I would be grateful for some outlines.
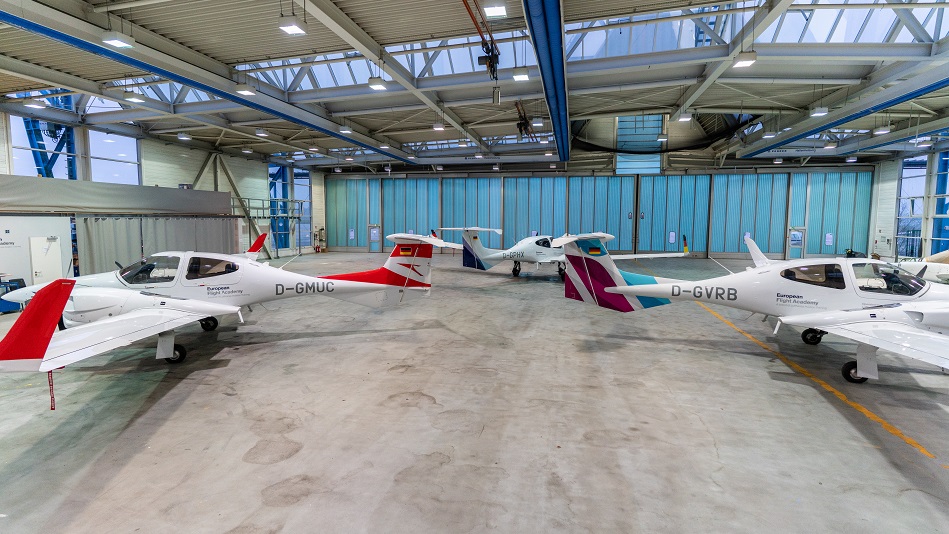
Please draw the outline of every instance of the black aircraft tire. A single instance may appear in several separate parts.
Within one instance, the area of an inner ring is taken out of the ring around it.
[[[849,361],[843,365],[841,369],[842,375],[847,381],[853,383],[857,383],[857,384],[866,382],[869,379],[865,377],[860,377],[856,375],[857,365],[857,361]]]
[[[215,330],[218,326],[218,321],[214,316],[208,317],[199,321],[199,323],[204,331],[209,332]]]
[[[808,328],[802,332],[801,336],[802,340],[805,344],[812,345],[816,345],[820,343],[822,339],[822,335],[820,331],[812,328]]]
[[[514,262],[514,266],[512,272],[513,277],[518,277],[521,271],[521,267],[520,262]]]
[[[174,344],[173,356],[165,359],[166,363],[177,364],[181,363],[186,359],[187,352],[184,346],[179,344]]]

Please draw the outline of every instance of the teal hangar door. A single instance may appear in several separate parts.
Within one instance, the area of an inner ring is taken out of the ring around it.
[[[712,176],[712,208],[709,227],[709,255],[713,257],[746,257],[749,252],[744,242],[744,236],[750,236],[764,253],[774,258],[784,258],[787,224],[787,205],[789,176],[785,174],[721,174]]]
[[[504,179],[503,195],[504,199],[503,248],[509,248],[525,237],[533,235],[549,235],[555,237],[562,236],[566,231],[566,177],[518,177]]]
[[[367,179],[327,179],[325,183],[326,193],[326,207],[327,245],[330,250],[368,250],[368,212]]]
[[[710,188],[710,175],[669,175],[667,176],[641,176],[639,188],[639,210],[635,215],[638,219],[638,231],[637,252],[680,252],[687,242],[690,254],[707,255],[709,226],[708,219]]]
[[[597,176],[593,177],[568,177],[568,231],[572,234],[595,232],[607,232],[616,238],[606,244],[609,250],[616,251],[630,252],[634,250],[634,220],[636,209],[636,176]]]

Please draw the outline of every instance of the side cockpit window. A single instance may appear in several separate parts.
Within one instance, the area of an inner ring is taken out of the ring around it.
[[[547,238],[543,238],[536,241],[535,244],[539,246],[547,248],[551,248],[551,244],[549,239]]]
[[[191,280],[214,277],[236,272],[239,268],[238,264],[226,259],[196,257],[192,257],[188,265],[186,279]]]
[[[781,276],[786,279],[801,283],[836,289],[845,289],[846,286],[842,269],[839,264],[814,264],[816,265],[803,266],[786,269],[781,272]]]
[[[171,282],[175,279],[180,261],[180,258],[175,256],[150,256],[150,257],[124,268],[120,273],[120,275],[126,283],[134,285],[139,284],[150,284],[167,282]]]
[[[926,282],[897,266],[883,263],[854,263],[852,266],[859,290],[872,293],[895,295],[914,295],[925,287]]]

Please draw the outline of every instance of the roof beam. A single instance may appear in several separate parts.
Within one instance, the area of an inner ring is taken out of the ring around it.
[[[934,120],[878,136],[866,136],[861,138],[849,140],[838,146],[837,153],[841,155],[867,151],[913,140],[919,137],[926,137],[949,129],[949,116],[943,116]]]
[[[734,59],[741,51],[752,47],[755,35],[759,35],[784,13],[795,0],[771,0],[756,11],[734,39],[730,43],[728,53],[725,59],[707,67],[701,83],[694,85],[687,90],[677,103],[678,108],[672,115],[673,120],[685,111],[697,101],[699,97],[713,85],[732,65]]]
[[[415,77],[366,32],[351,19],[330,0],[292,0],[297,4],[302,6],[308,13],[316,18],[325,26],[371,61],[375,62],[398,83],[438,114],[447,122],[485,150],[490,150],[479,135],[465,125],[459,117],[449,110],[433,95],[421,90],[417,87]]]
[[[903,24],[907,28],[917,41],[925,43],[930,43],[934,41],[927,31],[914,15],[911,9],[899,8],[893,10],[895,14]],[[901,0],[886,0],[887,3],[901,5],[905,3]],[[934,5],[910,3],[914,7],[935,7]]]
[[[135,28],[136,46],[120,52],[100,42],[103,28],[76,16],[71,16],[68,11],[82,8],[74,2],[64,2],[61,10],[54,9],[33,0],[0,0],[0,21],[63,43],[200,90],[303,126],[309,127],[350,143],[378,152],[413,165],[407,153],[395,149],[380,150],[378,141],[363,133],[344,135],[338,132],[338,124],[318,114],[261,91],[251,97],[245,97],[234,93],[235,82],[231,79],[232,71],[228,66],[139,27]],[[112,15],[85,14],[90,21],[100,18],[102,23],[111,24],[107,18]]]
[[[564,50],[564,34],[562,9],[560,0],[523,0],[524,12],[541,75],[542,82],[560,161],[569,161],[570,136],[567,94],[566,60]]]

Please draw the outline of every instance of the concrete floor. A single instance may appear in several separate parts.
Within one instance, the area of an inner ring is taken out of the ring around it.
[[[0,532],[561,532],[949,532],[949,376],[924,363],[884,355],[880,380],[857,386],[843,381],[838,369],[851,355],[855,344],[830,336],[818,347],[804,345],[793,327],[771,336],[773,325],[740,311],[715,307],[725,318],[812,373],[849,401],[795,370],[694,303],[679,303],[633,314],[620,314],[562,298],[562,286],[551,267],[513,280],[506,263],[487,273],[460,268],[460,256],[435,256],[435,288],[430,299],[381,312],[317,295],[256,307],[243,326],[228,318],[214,334],[190,326],[178,337],[189,349],[188,361],[175,367],[153,359],[153,342],[144,342],[76,365],[56,374],[57,410],[51,413],[45,375],[0,375]],[[289,267],[304,273],[325,274],[379,266],[383,255],[333,253],[299,259]],[[709,260],[670,259],[622,263],[631,271],[644,267],[667,276],[696,279],[724,273]],[[868,410],[934,455],[932,459],[860,411]],[[0,317],[0,331],[5,331],[16,315]]]

